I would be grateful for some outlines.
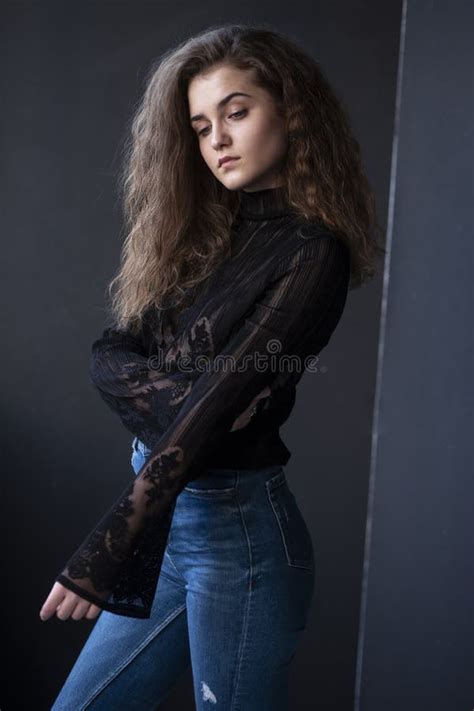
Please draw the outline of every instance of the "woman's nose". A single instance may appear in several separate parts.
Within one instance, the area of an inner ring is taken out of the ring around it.
[[[225,145],[229,145],[229,138],[223,129],[215,129],[212,134],[211,140],[211,144],[213,148],[218,149]]]

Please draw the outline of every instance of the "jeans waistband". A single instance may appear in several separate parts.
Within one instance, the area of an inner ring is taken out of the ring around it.
[[[188,489],[202,489],[214,488],[219,489],[234,488],[238,482],[262,477],[266,479],[279,473],[285,478],[284,467],[280,464],[272,464],[259,468],[221,468],[209,467],[206,472],[196,478],[189,481],[186,487]],[[151,451],[146,445],[135,437],[133,441],[133,449],[142,453],[144,457],[148,457]]]

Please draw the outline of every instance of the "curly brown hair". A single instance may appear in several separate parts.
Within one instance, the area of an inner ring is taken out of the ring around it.
[[[123,147],[123,166],[119,178],[127,234],[123,243],[120,269],[108,286],[113,320],[117,328],[139,331],[145,310],[151,305],[161,309],[169,298],[175,306],[180,304],[187,291],[209,276],[218,262],[230,253],[231,227],[239,207],[240,198],[237,192],[228,190],[219,182],[201,159],[196,136],[190,125],[187,89],[191,79],[214,66],[224,64],[251,71],[255,83],[270,92],[277,108],[286,118],[288,150],[282,175],[290,204],[305,221],[322,220],[346,242],[351,252],[351,288],[357,287],[376,274],[376,257],[385,252],[375,236],[380,229],[376,215],[374,196],[362,167],[360,146],[351,130],[347,111],[329,84],[317,62],[281,33],[262,25],[225,24],[211,27],[169,50],[154,61],[147,74],[145,91],[131,123],[131,129]]]

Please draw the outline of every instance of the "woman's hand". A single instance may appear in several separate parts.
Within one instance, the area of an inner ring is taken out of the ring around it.
[[[74,620],[78,620],[84,617],[87,619],[93,619],[97,617],[102,610],[97,606],[87,601],[63,586],[60,582],[55,582],[51,591],[44,603],[40,611],[40,617],[44,622],[56,613],[57,617],[61,620],[65,620],[70,617]]]

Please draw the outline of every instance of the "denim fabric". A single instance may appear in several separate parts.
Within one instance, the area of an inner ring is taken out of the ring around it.
[[[259,469],[209,469],[204,477],[189,482],[178,498],[150,619],[127,618],[102,610],[51,711],[123,711],[156,709],[191,665],[196,711],[214,708],[226,711],[285,711],[289,710],[288,685],[290,665],[306,625],[315,585],[314,551],[309,531],[287,482],[283,466],[275,465]],[[145,445],[135,437],[132,447],[132,467],[137,474],[150,452]]]

